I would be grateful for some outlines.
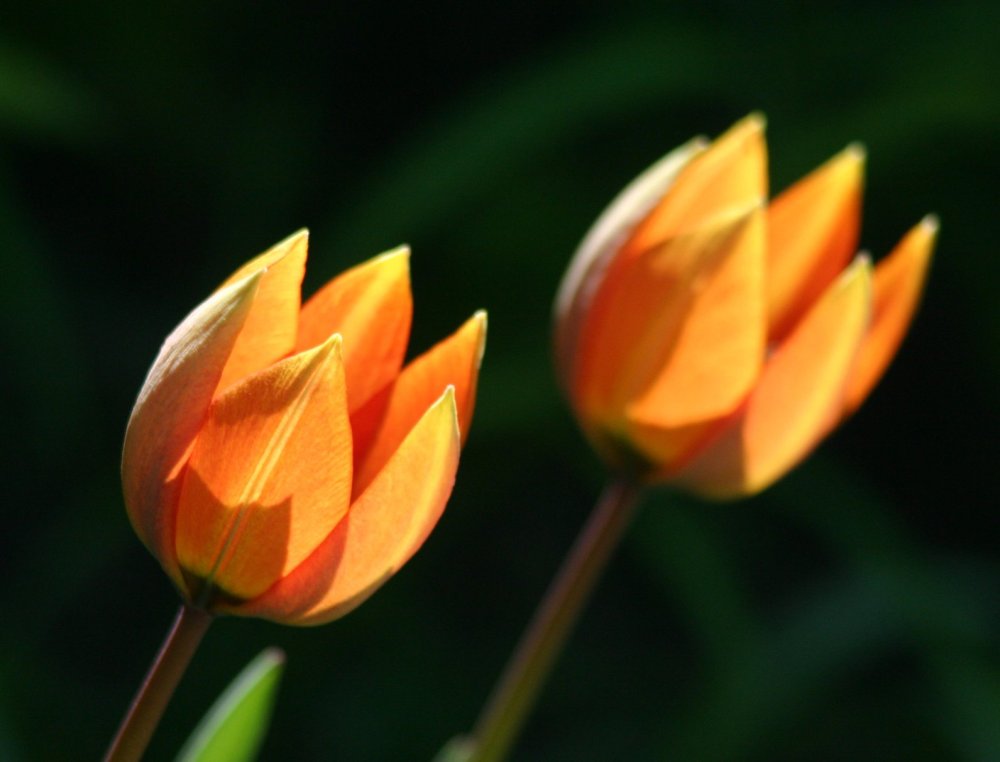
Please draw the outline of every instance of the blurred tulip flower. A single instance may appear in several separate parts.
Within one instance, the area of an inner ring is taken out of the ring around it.
[[[767,204],[767,173],[763,118],[751,114],[709,145],[697,139],[673,151],[630,184],[600,217],[584,239],[564,279],[556,302],[556,361],[561,382],[590,441],[612,467],[648,482],[668,482],[703,496],[724,498],[756,493],[784,475],[865,399],[892,359],[913,316],[927,272],[938,224],[932,216],[920,221],[873,271],[866,255],[857,256],[864,151],[853,144]]]
[[[411,557],[434,527],[452,490],[462,442],[470,424],[486,326],[485,313],[477,313],[451,336],[403,367],[412,311],[407,249],[396,249],[342,273],[300,305],[308,236],[303,230],[243,266],[168,336],[142,387],[127,428],[121,469],[130,522],[190,605],[212,612],[261,617],[288,624],[307,625],[330,621],[358,605]]]

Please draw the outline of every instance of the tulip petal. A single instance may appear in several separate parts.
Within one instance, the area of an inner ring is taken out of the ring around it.
[[[397,376],[402,365],[410,330],[412,307],[409,272],[409,248],[399,247],[342,273],[323,287],[304,304],[301,313],[297,346],[299,351],[321,343],[335,332],[344,336],[343,349],[350,411],[354,412]]]
[[[845,415],[857,409],[883,374],[899,347],[916,310],[928,271],[932,252],[938,229],[938,220],[930,215],[909,231],[892,253],[876,266],[873,287],[873,315],[870,328],[862,345],[858,360],[849,379],[845,401]]]
[[[765,233],[763,210],[758,207],[740,219],[718,264],[702,273],[692,284],[692,294],[675,343],[665,361],[656,363],[660,367],[651,383],[626,409],[629,420],[665,428],[674,428],[729,414],[741,403],[758,377],[764,360],[766,335],[764,293]]]
[[[759,371],[763,349],[763,287],[761,283],[763,260],[762,213],[758,204],[716,218],[713,225],[673,239],[643,253],[625,266],[617,280],[602,289],[601,298],[587,317],[582,342],[587,350],[580,356],[574,400],[585,420],[601,421],[612,429],[624,425],[620,418],[627,405],[648,392],[651,401],[639,411],[655,413],[655,421],[676,423],[730,412],[741,400]],[[652,407],[661,400],[660,389],[682,388],[685,374],[704,363],[714,365],[711,352],[734,363],[705,390],[695,390],[678,406],[666,399],[664,410],[657,411]],[[715,344],[690,351],[690,344],[708,335]],[[713,330],[711,311],[719,308],[721,299],[724,306],[719,323]],[[729,308],[744,312],[734,325],[728,325]],[[690,367],[674,362],[677,352]],[[732,328],[730,333],[719,333],[722,328]]]
[[[254,303],[221,378],[218,388],[221,392],[237,381],[289,354],[295,345],[300,304],[300,290],[304,275],[308,244],[308,231],[302,229],[244,265],[226,280],[223,286],[236,282],[251,273],[260,272],[262,276]]]
[[[766,147],[763,136],[765,122],[760,114],[751,114],[736,124],[712,143],[710,147],[687,164],[660,203],[643,221],[623,248],[620,256],[628,258],[673,237],[694,231],[712,222],[716,215],[763,202],[767,195]]]
[[[216,591],[230,598],[245,599],[260,594],[306,558],[315,549],[347,511],[351,490],[352,449],[339,336],[334,335],[325,344],[277,363],[235,385],[214,402],[188,463],[178,508],[176,544],[179,563],[189,576],[190,587],[211,587],[211,591],[191,589],[193,599]]]
[[[695,138],[666,155],[631,182],[607,207],[587,233],[577,250],[560,286],[555,303],[555,341],[557,370],[564,388],[570,389],[580,324],[591,303],[609,262],[639,223],[672,186],[681,170],[697,155],[705,149],[706,143],[702,138]]]
[[[818,443],[838,417],[843,401],[844,383],[857,356],[871,313],[871,268],[866,259],[859,258],[824,294],[770,359],[758,383],[743,409],[721,435],[673,477],[675,482],[705,496],[723,498],[755,493],[770,485],[799,461]]]
[[[132,412],[125,435],[122,460],[122,476],[125,501],[130,520],[141,540],[159,560],[176,584],[181,585],[180,573],[176,563],[173,536],[178,482],[174,477],[204,421],[220,377],[253,303],[262,276],[256,273],[215,293],[192,311],[166,339],[146,378]]]
[[[363,419],[366,415],[378,418],[377,426],[371,426],[371,419],[357,421],[357,429],[372,428],[372,435],[356,434],[356,446],[354,495],[360,495],[392,456],[411,429],[447,386],[453,386],[460,433],[463,441],[467,437],[474,407],[478,373],[484,351],[487,321],[485,312],[481,311],[471,317],[459,330],[407,364],[383,400],[373,400],[373,409],[361,411]]]
[[[857,251],[865,153],[860,145],[852,145],[774,199],[768,212],[768,235],[767,290],[770,333],[772,341],[781,341],[843,269]]]
[[[454,389],[449,389],[426,411],[370,485],[352,506],[347,516],[309,558],[260,597],[229,610],[236,614],[263,617],[290,624],[310,625],[324,623],[343,615],[362,602],[401,567],[420,547],[440,517],[453,486],[461,446]]]

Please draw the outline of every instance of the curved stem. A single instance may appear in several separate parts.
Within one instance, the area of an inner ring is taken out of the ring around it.
[[[212,620],[211,615],[198,608],[183,603],[174,621],[173,625],[104,758],[105,762],[132,762],[141,759],[169,701]]]
[[[589,595],[630,521],[640,492],[639,485],[627,479],[620,479],[608,485],[543,599],[477,723],[471,743],[470,762],[499,762],[507,754]]]

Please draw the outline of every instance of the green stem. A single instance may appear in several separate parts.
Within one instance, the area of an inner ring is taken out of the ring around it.
[[[141,758],[161,718],[166,707],[212,620],[211,615],[198,608],[183,603],[156,658],[132,703],[105,757],[105,762],[135,762]]]
[[[498,762],[505,757],[535,701],[542,686],[596,582],[630,522],[640,491],[639,485],[627,479],[620,479],[608,485],[542,601],[478,721],[470,744],[471,750],[470,762]]]

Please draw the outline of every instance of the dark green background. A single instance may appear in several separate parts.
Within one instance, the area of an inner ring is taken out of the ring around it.
[[[305,224],[313,233],[307,292],[348,266],[404,241],[413,245],[416,352],[448,333],[479,306],[490,309],[490,333],[477,414],[449,510],[425,548],[401,574],[351,616],[320,629],[298,630],[256,621],[222,620],[212,628],[155,741],[149,759],[169,759],[215,695],[266,644],[280,645],[290,659],[265,759],[427,760],[450,735],[468,729],[524,622],[600,488],[602,471],[580,439],[553,383],[548,351],[550,301],[576,241],[619,188],[662,153],[697,133],[717,134],[752,109],[768,114],[773,187],[783,187],[855,139],[870,149],[863,242],[878,257],[927,212],[941,214],[942,234],[926,300],[900,356],[867,405],[802,467],[761,497],[735,505],[703,504],[661,491],[651,494],[548,686],[515,760],[1000,760],[1000,563],[996,477],[1000,352],[998,219],[1000,19],[996,2],[600,4],[475,3],[435,0],[409,5],[214,2],[7,4],[0,19],[0,330],[2,336],[3,484],[0,759],[95,759],[102,751],[174,613],[177,597],[129,528],[119,495],[118,460],[123,427],[146,369],[168,330],[239,263]]]

